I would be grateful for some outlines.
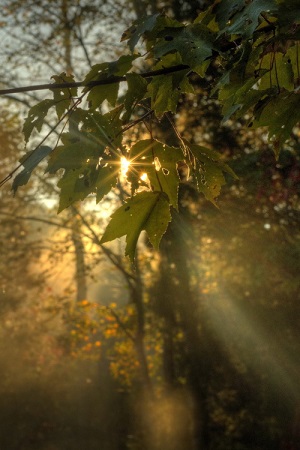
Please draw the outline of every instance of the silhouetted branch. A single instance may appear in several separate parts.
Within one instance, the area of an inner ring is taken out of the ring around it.
[[[42,90],[46,90],[61,89],[79,87],[87,87],[91,88],[97,86],[114,84],[126,81],[126,76],[111,76],[106,79],[99,80],[95,80],[87,82],[81,81],[77,82],[55,83],[44,84],[27,86],[23,87],[4,89],[0,90],[0,96],[24,92],[28,92]],[[189,69],[189,66],[182,64],[154,71],[146,72],[139,75],[144,78],[149,78],[161,75],[165,75],[176,72]]]

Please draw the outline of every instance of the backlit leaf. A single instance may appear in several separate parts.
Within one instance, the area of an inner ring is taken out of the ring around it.
[[[227,21],[221,19],[222,24],[226,26],[220,31],[230,34],[241,34],[246,37],[250,37],[258,26],[260,15],[264,12],[275,11],[279,8],[274,0],[259,0],[251,1],[247,4],[243,1],[240,0],[236,1],[224,0],[226,1],[221,1],[220,6],[216,7],[219,9],[218,18],[222,17],[222,12],[228,7],[229,11],[227,14]],[[227,24],[229,17],[231,18],[229,26]],[[237,11],[234,15],[234,8]]]
[[[95,165],[96,165],[102,152],[104,151],[104,148],[96,145],[90,142],[87,136],[87,142],[84,146],[84,141],[78,139],[76,142],[69,142],[64,145],[59,146],[54,149],[49,160],[47,168],[47,172],[54,173],[62,168],[67,170],[72,169],[76,169],[82,167],[87,164],[87,161],[94,161]]]
[[[146,16],[135,21],[132,26],[125,31],[121,37],[121,41],[128,40],[128,44],[131,51],[133,52],[136,45],[145,32],[152,30],[156,23],[157,17],[158,19],[159,14],[153,14],[155,15]]]
[[[118,76],[122,76],[126,74],[131,69],[133,61],[139,57],[141,55],[137,53],[133,55],[122,55],[118,60],[110,62],[108,65],[108,75]]]
[[[84,200],[90,193],[94,191],[94,187],[95,171],[93,170],[91,171],[87,170],[83,173],[83,169],[74,169],[72,170],[66,170],[63,176],[59,181],[57,185],[60,189],[60,195],[58,213],[71,205],[75,202],[79,200]]]
[[[124,205],[114,212],[101,240],[102,245],[104,243],[126,235],[126,247],[125,254],[129,256],[132,262],[133,262],[138,239],[142,231],[146,230],[151,243],[157,249],[161,239],[166,230],[171,218],[168,201],[162,192],[141,192],[127,201]]]
[[[67,87],[67,88],[52,89],[54,98],[55,106],[58,118],[60,119],[65,112],[68,111],[72,103],[73,98],[77,96],[77,88],[73,87],[71,88]],[[70,83],[74,82],[74,76],[67,76],[65,72],[58,75],[51,76],[57,84],[64,83]]]
[[[161,190],[167,194],[170,204],[177,209],[178,207],[178,188],[180,180],[177,169],[177,163],[185,158],[180,148],[172,147],[166,145],[158,141],[154,141],[152,145],[152,151],[155,158],[156,162],[147,173],[151,184],[156,191]]]
[[[58,185],[61,190],[60,195],[59,212],[66,208],[75,202],[80,200],[84,200],[90,193],[96,193],[96,202],[98,202],[102,199],[104,195],[108,194],[117,182],[119,171],[119,167],[115,164],[108,163],[104,166],[92,164],[87,162],[85,166],[75,167],[71,169],[70,168],[66,169],[63,177],[59,180]]]
[[[14,179],[12,186],[12,189],[15,193],[19,187],[24,185],[28,182],[33,171],[37,166],[52,150],[52,148],[48,146],[40,146],[34,150],[29,152],[22,157],[20,161],[24,168]]]
[[[153,49],[154,57],[159,58],[171,52],[179,52],[183,63],[194,69],[202,65],[204,61],[212,55],[214,37],[215,37],[214,33],[202,24],[193,24],[180,28],[178,27],[163,30],[160,39]]]
[[[89,93],[87,98],[90,103],[92,109],[96,109],[96,108],[100,107],[104,100],[106,100],[113,106],[115,106],[117,100],[119,88],[119,83],[114,83],[116,84],[102,85],[93,87]]]
[[[137,142],[130,150],[130,158],[131,164],[128,175],[128,181],[132,183],[132,192],[135,192],[142,184],[140,180],[141,175],[146,173],[150,182],[152,189],[158,191],[160,190],[167,195],[170,204],[177,208],[178,206],[178,186],[180,181],[177,169],[177,163],[185,158],[180,148],[172,147],[153,139],[148,139]]]
[[[128,73],[126,76],[128,89],[124,99],[124,104],[126,111],[123,117],[123,121],[126,122],[129,120],[132,113],[137,103],[142,99],[143,99],[147,91],[147,82],[144,78],[137,74],[133,73]]]
[[[262,110],[259,116],[254,123],[255,128],[256,127],[268,126],[269,140],[274,143],[274,148],[277,158],[281,148],[285,142],[289,139],[293,129],[300,121],[299,97],[299,93],[291,93],[283,90],[278,96],[271,99]]]
[[[28,115],[24,123],[23,127],[23,131],[25,138],[26,142],[28,141],[34,128],[39,132],[40,132],[44,123],[44,120],[50,108],[55,105],[55,101],[50,99],[45,99],[37,104],[30,108]]]
[[[192,172],[195,176],[198,189],[201,192],[205,195],[206,199],[216,205],[215,200],[219,195],[222,187],[225,183],[223,172],[227,172],[236,179],[237,176],[229,166],[221,160],[221,156],[218,152],[196,144],[192,145],[188,144],[189,148],[195,158],[195,165],[192,169]]]
[[[151,107],[155,112],[158,118],[161,118],[165,112],[169,111],[172,112],[176,112],[177,104],[179,99],[180,93],[176,90],[173,89],[172,75],[161,75],[163,76],[158,76],[153,79],[148,86],[148,92],[150,96],[151,100]]]
[[[122,76],[128,72],[132,66],[132,62],[140,55],[122,55],[118,60],[111,62],[107,62],[94,65],[85,78],[84,83],[88,83],[91,81],[95,81],[108,80],[115,76]],[[98,108],[106,99],[114,107],[118,98],[119,82],[112,82],[107,84],[91,87],[93,88],[87,87],[83,91],[90,91],[87,98],[90,103],[90,105],[93,109]]]
[[[216,19],[219,24],[221,29],[223,29],[226,25],[230,18],[234,16],[237,12],[241,11],[242,9],[245,5],[245,0],[221,0],[223,1],[216,2],[215,13]]]
[[[98,202],[106,195],[110,192],[113,187],[115,187],[118,179],[118,170],[112,165],[108,165],[104,167],[99,167],[97,171],[97,177],[95,181],[96,198],[96,202]]]
[[[266,73],[260,78],[259,89],[263,90],[268,89],[273,87],[282,88],[289,90],[294,90],[294,76],[293,71],[292,64],[288,62],[290,58],[286,58],[282,53],[277,52],[273,53],[273,52],[263,56],[263,57],[259,67],[261,70],[265,69]]]
[[[151,106],[158,118],[161,118],[165,112],[171,112],[175,113],[177,108],[180,96],[184,93],[193,93],[193,88],[186,76],[187,71],[181,71],[173,74],[165,75],[155,77],[148,85],[148,90],[151,100]]]

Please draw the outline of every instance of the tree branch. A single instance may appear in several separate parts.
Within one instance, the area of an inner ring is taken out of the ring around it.
[[[61,89],[79,87],[89,87],[91,88],[97,86],[114,84],[126,81],[126,76],[111,76],[107,78],[100,80],[95,80],[87,82],[82,81],[78,82],[62,83],[54,83],[35,85],[27,86],[23,87],[15,88],[4,89],[0,90],[0,96],[9,94],[13,94],[23,92],[29,92],[41,90],[46,90]],[[139,75],[144,78],[149,78],[161,75],[165,75],[176,72],[189,69],[189,66],[181,64],[175,66],[164,68],[158,70],[146,72]]]
[[[94,229],[91,226],[85,218],[73,204],[71,207],[75,213],[79,215],[83,223],[91,233],[93,237],[93,242],[99,247],[100,247],[103,252],[114,266],[122,273],[126,281],[130,287],[132,287],[132,283],[135,279],[134,275],[127,271],[125,267],[122,264],[118,255],[113,252],[102,244],[101,245],[100,240]]]
[[[135,279],[134,275],[128,272],[123,266],[119,260],[118,256],[109,249],[99,242],[100,240],[90,225],[74,206],[77,215],[78,213],[84,224],[88,229],[90,231],[91,235],[85,233],[81,231],[77,234],[88,239],[95,244],[101,249],[103,253],[109,260],[123,275],[130,286],[132,286],[131,283]],[[59,228],[71,231],[73,230],[72,226],[62,223],[56,221],[51,219],[46,219],[38,217],[32,216],[19,216],[12,213],[6,213],[0,211],[0,216],[8,217],[16,220],[33,221],[40,222],[51,226],[55,226]]]

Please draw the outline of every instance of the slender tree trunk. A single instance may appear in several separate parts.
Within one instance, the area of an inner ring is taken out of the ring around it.
[[[75,212],[71,212],[72,216],[72,227],[71,238],[74,246],[75,254],[75,273],[76,295],[76,302],[78,302],[87,299],[87,292],[86,273],[85,256],[85,252],[84,243],[80,233],[81,231],[81,224],[80,219],[77,218]]]
[[[70,3],[69,5],[69,0],[62,0],[61,5],[62,20],[63,32],[63,38],[64,58],[64,62],[65,68],[67,75],[71,75],[73,71],[72,62],[72,23],[71,25],[68,15],[69,9]]]
[[[136,263],[135,284],[131,286],[131,299],[134,304],[136,308],[137,316],[137,329],[135,339],[135,344],[138,358],[140,363],[142,380],[143,384],[143,388],[152,391],[152,385],[149,373],[149,371],[145,348],[145,316],[143,296],[143,287],[140,270],[139,269],[138,258],[136,258]]]

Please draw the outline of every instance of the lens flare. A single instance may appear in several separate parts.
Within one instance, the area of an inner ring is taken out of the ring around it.
[[[143,173],[140,177],[141,180],[145,182],[147,182],[148,181],[148,177],[147,173]]]
[[[130,165],[130,161],[123,156],[122,155],[120,162],[121,170],[121,174],[124,178],[126,175]]]

